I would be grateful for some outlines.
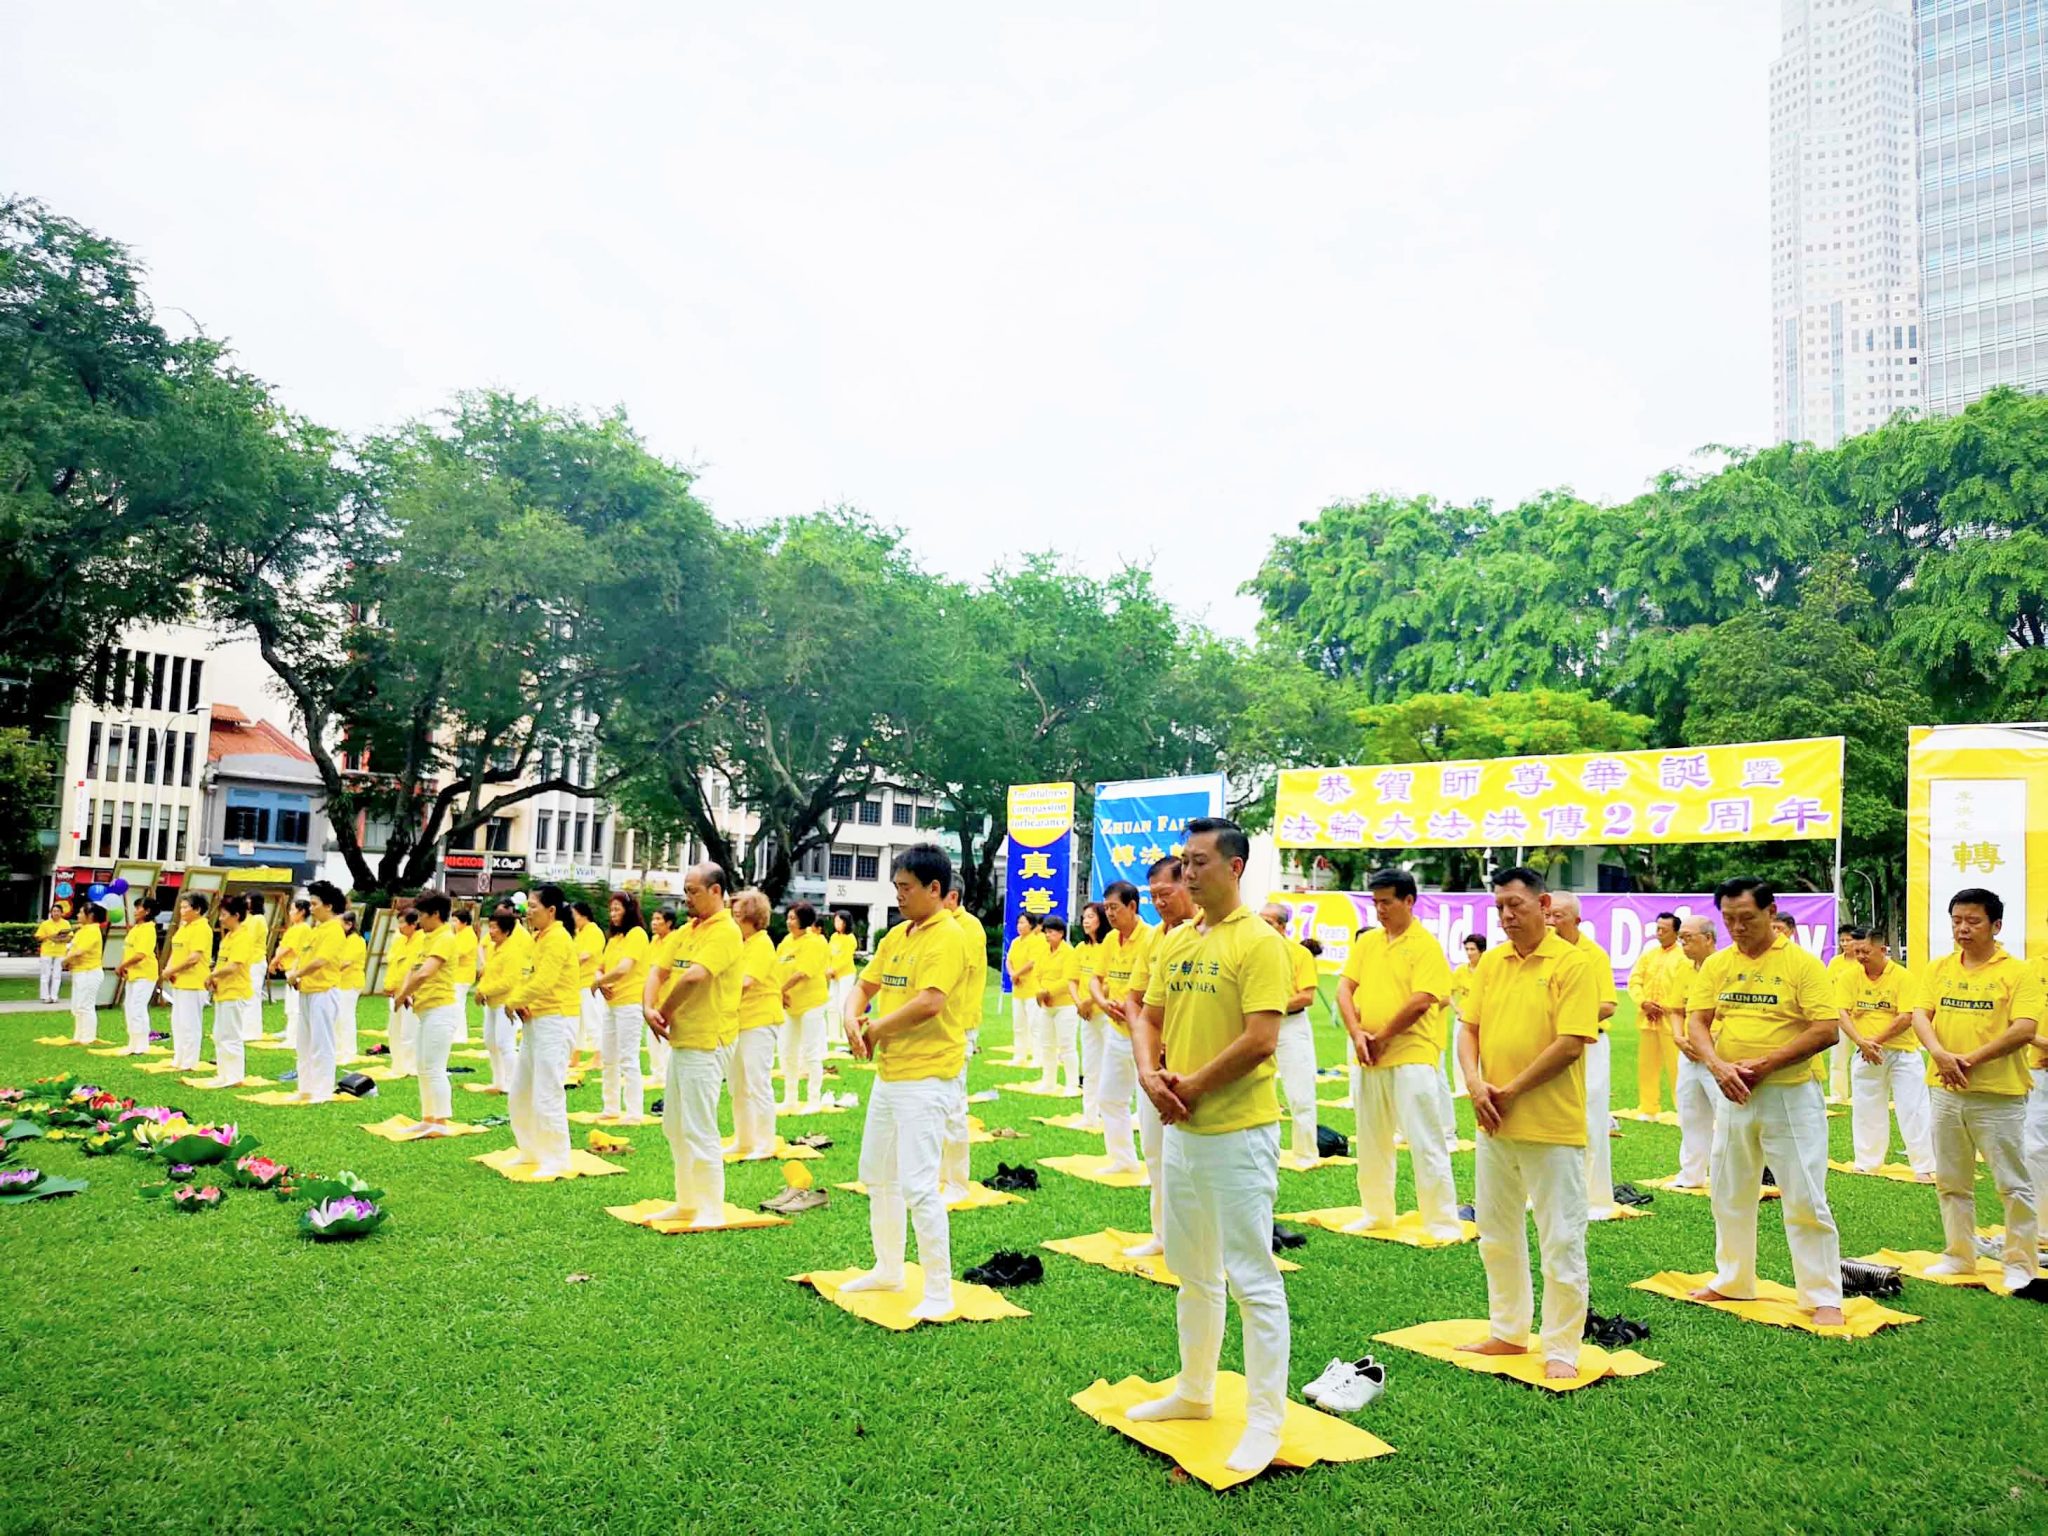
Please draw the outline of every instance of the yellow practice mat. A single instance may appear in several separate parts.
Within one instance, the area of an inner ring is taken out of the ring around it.
[[[1711,1199],[1711,1188],[1707,1186],[1696,1188],[1680,1187],[1675,1182],[1675,1175],[1637,1181],[1642,1186],[1687,1196]],[[1781,1191],[1775,1185],[1761,1185],[1760,1198],[1766,1200],[1781,1199]]]
[[[179,1078],[182,1084],[193,1089],[204,1090],[251,1087],[265,1087],[273,1084],[275,1079],[251,1075],[234,1082],[224,1082],[216,1078],[187,1076]]]
[[[92,1046],[87,1048],[90,1055],[103,1058],[130,1057],[137,1059],[166,1057],[171,1054],[168,1048],[153,1045],[143,1052],[131,1052],[125,1046],[113,1047]]]
[[[795,1283],[811,1285],[820,1295],[854,1316],[894,1331],[906,1331],[919,1325],[907,1315],[921,1298],[923,1282],[921,1266],[906,1263],[903,1288],[892,1292],[842,1292],[838,1287],[865,1272],[860,1268],[809,1272],[788,1277]],[[1032,1314],[1008,1301],[994,1289],[956,1280],[953,1285],[954,1311],[936,1322],[984,1322],[1028,1317]]]
[[[783,1160],[807,1161],[821,1159],[824,1153],[815,1148],[793,1145],[778,1136],[769,1159],[757,1159],[754,1161]],[[735,1148],[731,1143],[723,1143],[721,1148],[725,1163],[735,1163],[741,1161]]]
[[[1123,1251],[1144,1241],[1145,1235],[1112,1228],[1079,1237],[1044,1241],[1041,1247],[1117,1273],[1133,1275],[1176,1289],[1180,1284],[1179,1277],[1171,1271],[1162,1255],[1133,1257]],[[1299,1271],[1300,1265],[1276,1256],[1276,1267],[1283,1272]]]
[[[1859,1169],[1854,1164],[1830,1159],[1828,1166],[1831,1171],[1854,1176],[1872,1177],[1905,1183],[1932,1185],[1934,1181],[1931,1174],[1923,1178],[1915,1174],[1909,1165],[1886,1163],[1872,1169]]]
[[[567,1118],[571,1123],[601,1126],[644,1126],[658,1123],[658,1117],[644,1115],[632,1116],[613,1116],[594,1111],[577,1111],[568,1113]]]
[[[1609,1352],[1591,1343],[1581,1343],[1576,1377],[1551,1380],[1545,1376],[1546,1361],[1536,1344],[1525,1336],[1523,1341],[1530,1351],[1519,1355],[1482,1355],[1464,1351],[1461,1346],[1489,1338],[1491,1325],[1485,1320],[1450,1320],[1416,1325],[1375,1335],[1374,1340],[1438,1359],[1467,1370],[1509,1378],[1542,1389],[1560,1393],[1580,1389],[1607,1378],[1639,1376],[1663,1367],[1663,1363],[1630,1350]]]
[[[509,1095],[507,1090],[495,1088],[487,1083],[464,1083],[459,1086],[465,1091],[478,1094],[488,1094],[504,1097]]]
[[[1080,1088],[1044,1087],[1036,1080],[1027,1081],[1003,1083],[996,1086],[1003,1091],[1038,1097],[1069,1099],[1077,1099],[1082,1096]]]
[[[301,1097],[297,1089],[281,1088],[253,1094],[238,1095],[243,1101],[275,1107],[322,1107],[333,1104],[353,1105],[360,1102],[352,1096],[337,1092],[333,1098],[317,1103]]]
[[[1419,1211],[1400,1212],[1392,1225],[1375,1227],[1362,1232],[1344,1232],[1343,1228],[1363,1215],[1362,1206],[1352,1205],[1297,1212],[1276,1214],[1275,1221],[1302,1223],[1350,1237],[1387,1241],[1420,1248],[1448,1247],[1476,1240],[1477,1226],[1469,1221],[1460,1221],[1461,1237],[1451,1243],[1432,1238],[1425,1233]]]
[[[1136,1172],[1117,1171],[1113,1173],[1108,1171],[1109,1158],[1099,1154],[1078,1154],[1038,1159],[1039,1165],[1090,1182],[1113,1188],[1149,1188],[1149,1174],[1142,1164]]]
[[[1818,1327],[1798,1305],[1795,1291],[1787,1286],[1759,1278],[1757,1299],[1695,1302],[1689,1292],[1712,1282],[1712,1273],[1690,1274],[1666,1271],[1633,1283],[1631,1288],[1714,1309],[1746,1320],[1808,1332],[1827,1337],[1856,1338],[1869,1337],[1886,1327],[1919,1322],[1918,1316],[1892,1310],[1867,1297],[1846,1297],[1843,1306],[1845,1325],[1838,1327]]]
[[[517,1153],[517,1147],[508,1147],[492,1153],[474,1156],[471,1160],[490,1168],[513,1182],[522,1183],[552,1182],[556,1179],[543,1180],[537,1177],[533,1164],[527,1163],[514,1167],[508,1166]],[[583,1150],[572,1148],[568,1173],[555,1177],[563,1180],[626,1173],[626,1168],[605,1161]]]
[[[394,1115],[381,1122],[362,1124],[362,1129],[387,1141],[398,1142],[445,1139],[460,1136],[485,1133],[491,1128],[464,1122],[450,1122],[436,1131],[424,1122],[401,1115]]]
[[[1280,1155],[1278,1166],[1281,1171],[1304,1173],[1327,1167],[1346,1166],[1356,1166],[1357,1160],[1349,1155],[1310,1158],[1290,1151]]]
[[[195,1070],[187,1067],[179,1067],[168,1061],[149,1061],[144,1064],[137,1066],[135,1070],[154,1075],[165,1075]]]
[[[606,1213],[625,1222],[665,1235],[770,1227],[788,1225],[787,1219],[769,1212],[745,1209],[727,1202],[722,1205],[723,1217],[717,1224],[697,1225],[681,1220],[656,1221],[649,1219],[653,1214],[668,1207],[672,1202],[657,1199],[650,1199],[626,1206],[606,1206]]]
[[[848,1112],[847,1108],[837,1105],[823,1105],[799,1108],[795,1107],[785,1107],[778,1104],[775,1112],[778,1119],[783,1118],[808,1118],[814,1116],[844,1114]]]
[[[67,1036],[33,1037],[33,1043],[40,1045],[54,1047],[67,1047],[78,1046],[91,1049],[99,1045],[99,1041],[79,1041]]]
[[[1655,1113],[1648,1113],[1638,1109],[1616,1109],[1612,1111],[1614,1118],[1641,1123],[1648,1123],[1676,1127],[1680,1124],[1678,1116],[1675,1111],[1663,1111]]]
[[[1086,1123],[1082,1115],[1076,1113],[1056,1116],[1029,1116],[1033,1122],[1056,1128],[1088,1134],[1101,1134],[1101,1125],[1091,1126]]]
[[[1185,1472],[1219,1492],[1258,1475],[1231,1471],[1224,1463],[1245,1430],[1246,1387],[1240,1373],[1218,1372],[1212,1419],[1133,1423],[1124,1414],[1134,1404],[1166,1394],[1172,1382],[1150,1383],[1133,1376],[1113,1384],[1101,1379],[1069,1400],[1092,1419],[1173,1460]],[[1290,1400],[1286,1405],[1279,1451],[1272,1466],[1301,1469],[1323,1462],[1356,1462],[1392,1454],[1394,1447],[1352,1424]]]
[[[979,1181],[970,1181],[966,1196],[948,1202],[948,1211],[958,1212],[1017,1203],[1027,1203],[1022,1196],[1012,1192],[994,1190]],[[838,1183],[837,1188],[866,1197],[867,1193],[866,1185],[858,1181]]]
[[[1950,1287],[1983,1289],[1999,1295],[2010,1295],[2004,1283],[2002,1263],[1978,1256],[1974,1273],[1959,1275],[1935,1275],[1927,1272],[1929,1266],[1944,1256],[1939,1253],[1920,1250],[1894,1250],[1886,1248],[1864,1257],[1862,1261],[1896,1266],[1912,1278]]]
[[[970,1115],[966,1118],[969,1129],[968,1144],[993,1144],[998,1138],[989,1133],[979,1116]]]

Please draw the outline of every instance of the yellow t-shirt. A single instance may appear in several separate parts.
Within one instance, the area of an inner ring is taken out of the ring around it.
[[[764,929],[743,937],[741,967],[743,985],[738,1007],[738,1029],[742,1031],[778,1025],[784,1016],[777,979],[778,965],[774,942]]]
[[[604,990],[607,1002],[614,1006],[638,1003],[642,996],[648,971],[649,937],[647,931],[636,926],[619,933],[608,934],[601,956],[600,970],[608,973],[621,964],[630,962],[632,968],[622,980],[611,983]]]
[[[1290,957],[1292,990],[1296,993],[1316,990],[1318,983],[1318,970],[1316,958],[1300,941],[1289,939],[1287,943]]]
[[[130,969],[127,980],[132,984],[157,981],[159,973],[157,955],[159,936],[156,924],[152,921],[135,923],[127,930],[123,940],[123,964],[133,958],[141,962]]]
[[[2034,1070],[2048,1070],[2048,1020],[2044,1020],[2037,1031],[2036,1040],[2026,1053]],[[2048,960],[2033,962],[2032,966],[2037,980],[2042,982],[2044,989],[2044,997],[2048,997]],[[2037,1196],[2037,1202],[2043,1197]]]
[[[96,922],[86,921],[76,926],[67,949],[67,969],[75,971],[95,971],[101,968],[103,960],[104,932]]]
[[[1241,906],[1205,931],[1197,921],[1184,924],[1163,937],[1152,960],[1144,1003],[1162,1010],[1161,1032],[1166,1070],[1185,1077],[1215,1058],[1243,1033],[1247,1015],[1271,1012],[1284,1016],[1291,994],[1291,968],[1285,940],[1250,909]],[[1237,1080],[1197,1099],[1184,1128],[1199,1134],[1218,1134],[1277,1122],[1279,1114],[1274,1088],[1275,1066],[1270,1056]]]
[[[579,976],[582,987],[587,990],[594,984],[598,974],[606,940],[605,928],[595,920],[579,920],[581,924],[574,937],[579,966]]]
[[[1099,969],[1104,994],[1114,1004],[1121,1004],[1133,991],[1138,971],[1158,930],[1140,919],[1127,939],[1113,928],[1102,942]],[[1119,1006],[1111,1010],[1107,1017],[1112,1027],[1128,1037],[1129,1026]]]
[[[1045,1006],[1057,1009],[1074,1006],[1074,1000],[1069,990],[1069,983],[1074,973],[1076,954],[1074,946],[1063,942],[1056,951],[1047,941],[1042,953],[1037,956],[1030,978],[1031,988]]]
[[[1066,947],[1072,952],[1069,973],[1081,1017],[1092,1019],[1096,1011],[1092,998],[1090,978],[1097,973],[1101,960],[1101,942],[1070,944]]]
[[[1918,983],[1906,967],[1888,959],[1877,979],[1870,978],[1864,966],[1852,962],[1852,969],[1838,974],[1834,982],[1837,1007],[1850,1013],[1858,1033],[1869,1039],[1891,1029],[1900,1015],[1914,1008]],[[1886,1050],[1911,1051],[1919,1049],[1917,1037],[1910,1026],[1881,1045]]]
[[[801,931],[792,927],[777,948],[779,971],[778,987],[787,985],[793,977],[797,984],[789,991],[787,1011],[790,1016],[800,1016],[827,1005],[829,998],[828,975],[831,963],[827,941],[816,928]]]
[[[928,989],[941,992],[946,1000],[939,1013],[908,1032],[881,1042],[876,1049],[877,1074],[884,1081],[958,1077],[965,1067],[968,1005],[963,984],[967,967],[965,934],[942,910],[920,923],[900,922],[885,935],[862,974],[862,981],[879,988],[871,1004],[875,1019],[886,1017]]]
[[[962,907],[954,910],[953,919],[961,929],[966,946],[967,975],[964,985],[970,1001],[971,1027],[978,1027],[986,985],[988,967],[987,952],[987,934],[984,925],[972,913]]]
[[[1593,973],[1598,963],[1552,931],[1524,958],[1509,940],[1490,947],[1476,965],[1465,1023],[1477,1033],[1483,1081],[1499,1088],[1510,1083],[1561,1035],[1597,1041],[1599,990]],[[1585,1146],[1587,1135],[1584,1056],[1545,1082],[1511,1102],[1497,1134],[1503,1139],[1553,1145]]]
[[[37,924],[33,937],[39,942],[39,955],[46,958],[61,956],[67,951],[71,923],[61,918],[47,918]]]
[[[833,932],[826,941],[830,965],[829,980],[835,980],[851,976],[855,968],[856,940],[852,933]]]
[[[303,953],[297,962],[301,967],[321,958],[330,962],[328,966],[305,976],[298,986],[302,995],[325,993],[335,989],[339,983],[343,944],[347,936],[340,918],[336,916],[324,921],[302,925],[309,928],[308,936],[302,947]]]
[[[275,950],[272,956],[273,962],[280,956],[286,960],[282,970],[287,973],[292,969],[298,955],[302,951],[309,939],[312,925],[310,919],[302,918],[280,933]]]
[[[412,995],[412,1005],[420,1012],[453,1005],[456,999],[454,966],[461,939],[452,924],[446,923],[430,934],[422,927],[413,964],[423,967],[429,959],[439,959],[442,965],[430,975],[424,977]]]
[[[1817,1021],[1836,1021],[1836,1004],[1821,961],[1780,935],[1762,957],[1752,959],[1733,944],[1717,951],[1697,971],[1688,1004],[1689,1011],[1712,1013],[1710,1029],[1717,1053],[1729,1062],[1757,1058],[1785,1045]],[[1791,1085],[1812,1079],[1808,1061],[1800,1061],[1773,1073],[1766,1082]]]
[[[1861,962],[1839,953],[1827,963],[1826,970],[1830,983],[1838,989],[1844,979],[1865,973]]]
[[[679,974],[692,965],[702,965],[712,976],[708,983],[686,990],[670,1021],[670,1044],[678,1048],[710,1050],[732,1042],[738,1034],[744,938],[730,912],[720,911],[710,917],[691,921],[679,929],[670,969]]]
[[[513,942],[519,930],[501,940],[491,942],[485,956],[482,972],[476,988],[476,994],[480,1002],[490,1006],[499,1006],[506,1002],[521,980],[522,948]]]
[[[1356,985],[1353,1001],[1365,1032],[1376,1035],[1416,993],[1427,993],[1439,1001],[1396,1037],[1374,1068],[1439,1064],[1446,1037],[1445,1007],[1451,992],[1451,971],[1440,944],[1422,924],[1412,922],[1397,940],[1383,927],[1375,927],[1354,942],[1341,975]]]
[[[1961,955],[1953,951],[1930,964],[1923,975],[1915,1005],[1928,1014],[1937,1040],[1945,1051],[1961,1056],[2003,1035],[2015,1021],[2030,1018],[2038,1024],[2044,1019],[2044,984],[2029,966],[1997,945],[1990,960],[1974,970],[1964,970]],[[1975,1066],[1969,1073],[1969,1092],[2025,1096],[2032,1088],[2024,1049]],[[1944,1089],[1930,1057],[1926,1078],[1930,1085]]]
[[[1617,1006],[1619,995],[1613,980],[1613,968],[1611,956],[1582,929],[1575,944],[1577,948],[1588,956],[1594,967],[1597,998],[1598,1005]],[[1608,1026],[1608,1020],[1599,1020],[1600,1030],[1604,1033]]]
[[[1041,989],[1041,983],[1035,973],[1020,977],[1020,971],[1036,965],[1046,952],[1047,943],[1041,931],[1034,932],[1012,940],[1006,952],[1006,961],[1013,990],[1024,990],[1034,997]]]
[[[213,997],[215,1004],[245,1000],[254,995],[248,967],[261,958],[261,926],[244,918],[237,927],[220,935],[215,964],[220,972],[214,986]],[[252,953],[251,937],[257,941]]]
[[[558,917],[544,933],[536,935],[528,928],[529,942],[520,959],[524,971],[507,1002],[508,1007],[531,1010],[533,1017],[578,1017],[581,993],[578,956],[564,920]]]
[[[1475,973],[1475,967],[1468,961],[1454,968],[1451,973],[1450,1004],[1457,1018],[1463,1020],[1469,1016],[1469,1001]]]
[[[366,987],[367,941],[359,931],[345,936],[342,951],[341,973],[338,988],[345,991],[361,992]],[[254,958],[260,958],[260,931],[259,929],[258,952]]]
[[[457,987],[473,987],[478,974],[478,955],[477,936],[473,927],[455,924],[451,920],[449,928],[455,939],[452,967],[453,984]]]
[[[1630,974],[1628,992],[1638,1004],[1653,1003],[1668,1009],[1684,1009],[1691,978],[1691,967],[1681,946],[1674,944],[1668,951],[1654,940],[1638,959]],[[1664,1020],[1651,1020],[1639,1007],[1637,1020],[1639,1027],[1648,1029],[1665,1028]]]
[[[203,991],[211,972],[214,945],[212,929],[203,918],[181,922],[171,935],[171,958],[174,963],[189,955],[195,956],[197,963],[189,966],[172,978],[173,991]]]
[[[416,927],[409,935],[403,928],[396,928],[389,940],[385,957],[383,978],[385,994],[394,993],[403,982],[417,952],[420,941],[419,931]]]

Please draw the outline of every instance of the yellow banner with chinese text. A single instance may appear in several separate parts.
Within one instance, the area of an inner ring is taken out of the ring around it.
[[[1280,775],[1275,819],[1276,841],[1283,848],[1553,847],[1601,844],[1682,843],[1836,838],[1842,823],[1843,738],[1824,738],[1707,747],[1291,770]]]

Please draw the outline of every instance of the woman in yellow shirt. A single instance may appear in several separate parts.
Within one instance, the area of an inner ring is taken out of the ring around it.
[[[207,981],[214,1004],[215,1075],[208,1086],[221,1089],[241,1085],[246,1075],[244,1044],[247,1032],[246,1013],[256,1006],[248,956],[249,935],[260,936],[261,929],[247,917],[248,900],[238,893],[223,897],[220,907],[221,934],[216,957]]]
[[[351,911],[343,914],[344,939],[342,949],[342,965],[337,987],[336,1059],[338,1065],[352,1062],[359,1054],[357,1015],[359,1001],[367,980],[367,941],[361,933],[357,915]]]
[[[1100,1091],[1109,1025],[1094,1004],[1091,982],[1102,959],[1101,942],[1110,929],[1103,904],[1091,902],[1081,907],[1078,940],[1072,943],[1068,990],[1077,1012],[1079,1061],[1083,1093],[1081,1114],[1083,1129],[1098,1133],[1103,1127]]]
[[[346,897],[332,882],[317,880],[309,883],[307,936],[287,977],[298,989],[301,997],[296,1102],[321,1103],[332,1101],[336,1092],[335,1025],[338,1008],[337,992],[345,933],[340,917],[347,909]]]
[[[81,919],[73,930],[64,957],[64,964],[72,979],[71,998],[74,1026],[73,1043],[90,1045],[96,1042],[98,1000],[101,989],[105,912],[97,903],[88,904]]]
[[[530,894],[525,917],[532,937],[527,970],[509,996],[507,1007],[522,1022],[521,1041],[508,1105],[517,1148],[511,1166],[533,1164],[537,1181],[566,1176],[571,1165],[565,1082],[579,1022],[581,989],[579,957],[566,925],[571,907],[561,887],[548,883]]]
[[[1041,1092],[1056,1092],[1060,1071],[1065,1071],[1067,1097],[1080,1094],[1077,1045],[1078,1022],[1076,1002],[1071,986],[1077,951],[1067,940],[1066,922],[1057,916],[1048,916],[1039,928],[1045,948],[1031,968],[1030,977],[1036,993],[1040,1022]]]
[[[52,1005],[59,1003],[65,956],[72,926],[61,903],[51,905],[47,918],[37,925],[34,936],[39,946],[39,1001]]]
[[[179,922],[171,937],[170,954],[162,978],[170,984],[172,1051],[171,1066],[181,1071],[196,1071],[202,1061],[204,1010],[213,963],[213,934],[207,919],[208,897],[197,893],[185,893],[175,906]]]
[[[128,1038],[122,1054],[140,1056],[148,1053],[150,1032],[148,1008],[159,977],[157,957],[160,937],[155,921],[159,899],[146,894],[136,897],[131,906],[131,924],[124,936],[121,959],[116,968],[117,978],[126,984],[122,998]]]
[[[641,1037],[646,1028],[642,1007],[642,992],[647,978],[649,945],[637,899],[627,892],[610,897],[608,908],[608,932],[599,962],[598,981],[603,1003],[603,1021],[598,1042],[602,1067],[602,1118],[633,1125],[645,1122],[645,1083],[641,1063]]]
[[[419,914],[415,908],[408,908],[397,916],[397,932],[388,945],[383,976],[384,988],[387,996],[389,1069],[394,1079],[414,1076],[417,1071],[419,1024],[417,1012],[398,997],[416,959],[420,945]]]
[[[665,968],[670,965],[674,949],[679,942],[680,916],[672,906],[654,908],[649,917],[650,932],[647,972],[642,981],[642,1019],[646,1034],[650,1078],[654,1083],[665,1085],[670,1051],[668,1040],[646,1025],[646,1010],[658,1001],[650,997],[647,990],[657,968]]]
[[[835,911],[831,917],[831,930],[827,943],[829,961],[828,978],[829,1017],[833,1022],[843,1017],[845,1000],[855,983],[857,942],[850,919],[845,912]]]
[[[474,911],[467,907],[456,907],[452,914],[452,928],[454,936],[453,979],[458,1013],[454,1043],[467,1046],[470,1042],[469,1002],[479,971],[479,940],[474,924]]]
[[[409,1005],[419,1019],[419,1047],[418,1064],[423,1138],[448,1135],[452,1120],[452,1091],[447,1067],[458,1020],[454,979],[457,938],[451,921],[452,903],[446,894],[429,890],[418,897],[415,905],[420,917],[418,945],[409,975],[396,1001]]]
[[[516,913],[508,907],[494,911],[488,922],[488,946],[476,993],[483,1008],[483,1039],[491,1070],[490,1092],[502,1095],[509,1093],[516,1050],[515,1026],[505,1005],[522,975],[520,946],[513,941],[520,930]]]
[[[598,1054],[601,1028],[607,1015],[607,1006],[597,980],[605,939],[604,927],[595,920],[593,909],[587,901],[577,900],[570,907],[574,946],[578,959],[580,992],[579,1001],[579,1028],[570,1071],[580,1071],[586,1053]]]
[[[788,932],[778,948],[779,988],[785,1021],[781,1028],[780,1047],[784,1076],[782,1110],[791,1113],[814,1113],[824,1105],[824,1059],[828,1028],[827,1010],[830,999],[830,952],[814,907],[801,901],[790,908]],[[800,1108],[800,1086],[806,1090],[801,1101],[809,1108]]]
[[[280,933],[270,967],[271,972],[287,978],[284,999],[285,1026],[283,1038],[286,1048],[296,1051],[300,1048],[301,1034],[302,1000],[296,987],[290,984],[288,977],[311,933],[311,902],[304,898],[295,898],[287,908],[285,929]]]
[[[772,910],[764,892],[749,888],[735,896],[731,910],[741,932],[741,988],[738,1006],[738,1035],[727,1055],[727,1079],[732,1101],[737,1155],[744,1162],[774,1156],[776,1107],[772,1076],[777,1027],[783,1019],[774,943],[766,931]]]
[[[1041,1065],[1041,1012],[1037,996],[1040,986],[1034,971],[1047,950],[1038,919],[1020,912],[1017,918],[1016,933],[1006,951],[1006,965],[1011,981],[1011,1011],[1013,1034],[1011,1066]]]

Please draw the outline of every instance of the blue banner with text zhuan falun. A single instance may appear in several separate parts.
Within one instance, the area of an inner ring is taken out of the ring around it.
[[[1139,890],[1141,915],[1149,924],[1160,922],[1147,890],[1147,869],[1161,857],[1180,853],[1188,820],[1224,814],[1224,775],[1215,774],[1097,784],[1095,788],[1090,899],[1099,901],[1108,885],[1119,880],[1131,882]]]
[[[1075,784],[1065,783],[1011,786],[1008,793],[1007,848],[1005,867],[1003,948],[1005,955],[1017,934],[1018,915],[1027,913],[1037,920],[1054,915],[1071,921],[1073,910]],[[1011,990],[1007,964],[1003,968],[1003,990]]]

